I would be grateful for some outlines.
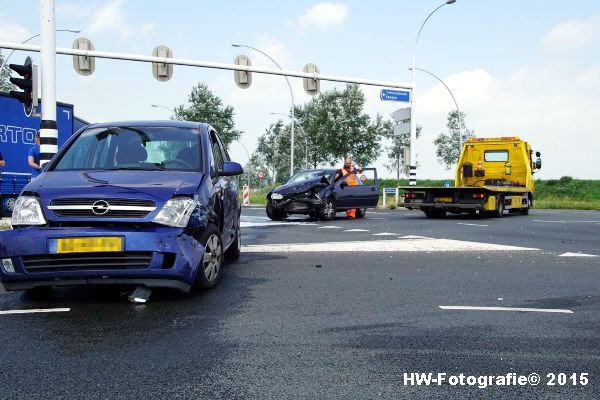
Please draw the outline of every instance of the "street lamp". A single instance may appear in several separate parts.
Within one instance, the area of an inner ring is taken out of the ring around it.
[[[416,117],[415,108],[416,100],[415,102],[416,92],[416,51],[419,38],[425,24],[435,12],[444,6],[455,3],[457,0],[448,0],[436,8],[431,12],[423,22],[419,30],[414,44],[413,51],[412,76],[412,86],[410,102],[411,102],[411,120],[410,143],[410,169],[409,176],[410,178],[409,185],[416,185],[417,182],[416,177]]]
[[[464,120],[463,122],[459,107],[455,98],[455,97],[447,85],[437,76],[431,72],[420,68],[416,68],[416,70],[427,73],[439,81],[447,90],[451,96],[455,104],[458,115],[459,133],[459,153],[462,148],[463,138],[462,132],[462,128],[464,124]]]
[[[302,132],[305,138],[305,169],[308,169],[308,137],[302,126],[299,126],[299,128]],[[282,116],[286,118],[290,118],[289,115],[284,114],[282,113],[272,112],[269,114],[274,115],[278,115]]]
[[[155,104],[151,104],[151,107],[156,108],[160,108],[170,111],[171,113],[175,113],[174,110],[165,106]]]
[[[294,172],[294,127],[295,115],[294,117],[295,109],[295,104],[293,92],[291,85],[287,76],[284,76],[288,86],[290,93],[292,103],[291,118],[291,151],[290,172],[290,176],[293,176]],[[248,45],[238,44],[232,44],[232,46],[238,48],[242,47],[254,50],[262,54],[269,59],[282,71],[282,68],[273,58],[263,51],[254,47]]]
[[[7,56],[0,67],[0,72],[2,71],[9,59],[15,51],[14,48]],[[80,33],[81,31],[82,30],[74,29],[59,29],[55,31],[57,32],[61,32]],[[42,34],[37,34],[32,36],[21,42],[21,44],[24,44],[41,35]]]

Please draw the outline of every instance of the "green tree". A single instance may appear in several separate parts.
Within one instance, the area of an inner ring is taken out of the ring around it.
[[[225,106],[220,98],[212,93],[204,83],[200,83],[193,88],[188,98],[188,103],[174,108],[175,115],[175,119],[200,122],[207,122],[217,130],[226,147],[233,141],[238,139],[243,132],[235,128],[234,115],[234,108],[229,105]]]
[[[15,90],[15,86],[9,81],[11,73],[10,71],[11,71],[7,63],[0,73],[0,91],[7,92],[12,91],[10,90]],[[0,66],[4,61],[4,56],[0,51]]]
[[[306,136],[309,147],[309,156],[310,164],[314,167],[320,164],[336,165],[346,156],[352,156],[357,163],[364,166],[376,160],[381,150],[381,138],[391,134],[392,125],[379,116],[372,120],[364,111],[365,98],[364,94],[358,85],[350,84],[342,91],[335,89],[323,92],[304,105],[297,107],[295,112],[298,122]]]
[[[387,163],[384,165],[389,172],[396,172],[397,180],[399,182],[401,174],[402,175],[408,176],[409,170],[409,166],[405,166],[403,161],[405,148],[410,148],[410,133],[400,135],[393,135],[388,139],[391,139],[391,144],[385,147],[387,159]],[[421,135],[422,127],[417,124],[416,133],[418,139]]]
[[[458,111],[452,111],[448,113],[447,121],[448,119],[447,125],[448,133],[441,133],[433,142],[436,148],[436,155],[439,163],[445,166],[448,170],[454,167],[458,160],[461,150],[460,146],[461,138],[461,126],[463,127],[462,132],[462,144],[469,138],[474,137],[474,130],[469,130],[466,128],[464,123],[466,114],[461,112],[459,117]]]

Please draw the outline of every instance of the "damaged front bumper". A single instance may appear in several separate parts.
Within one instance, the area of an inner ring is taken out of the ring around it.
[[[288,214],[305,214],[310,212],[319,210],[323,205],[323,203],[321,199],[317,197],[312,197],[301,196],[297,197],[286,197],[281,200],[271,200],[271,205],[275,210],[284,212]]]
[[[125,284],[172,288],[185,292],[189,291],[195,279],[198,266],[204,253],[200,243],[182,229],[149,225],[137,229],[113,227],[77,228],[63,228],[29,227],[0,232],[0,281],[6,290],[21,290],[44,286],[55,286],[93,284]],[[98,252],[57,254],[51,243],[56,239],[65,238],[84,238],[87,237],[123,237],[123,250],[118,252]],[[13,265],[8,270],[4,264]]]

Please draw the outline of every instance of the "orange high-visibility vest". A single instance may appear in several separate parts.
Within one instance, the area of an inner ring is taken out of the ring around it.
[[[354,186],[359,184],[356,181],[356,175],[355,177],[356,172],[354,168],[352,166],[350,170],[346,170],[343,166],[341,169],[342,176],[343,176],[350,173],[344,180],[350,186]]]

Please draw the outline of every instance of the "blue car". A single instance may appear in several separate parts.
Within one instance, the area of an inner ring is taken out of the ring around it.
[[[267,194],[266,215],[273,220],[282,220],[293,214],[305,215],[325,221],[332,221],[338,212],[356,208],[356,218],[364,218],[366,214],[366,209],[377,207],[379,195],[377,172],[375,168],[363,168],[343,176],[338,174],[338,169],[327,168],[324,169],[301,170],[293,176],[283,185],[277,187]],[[356,185],[348,185],[347,181],[349,177],[355,180]]]
[[[128,122],[93,124],[76,133],[44,168],[44,172],[25,187],[16,201],[12,216],[12,230],[0,232],[0,280],[6,290],[25,290],[48,286],[92,284],[125,284],[143,288],[165,287],[187,292],[193,287],[211,288],[219,281],[224,258],[235,259],[240,255],[240,209],[237,176],[244,173],[239,163],[232,162],[217,132],[208,124],[176,121]]]

